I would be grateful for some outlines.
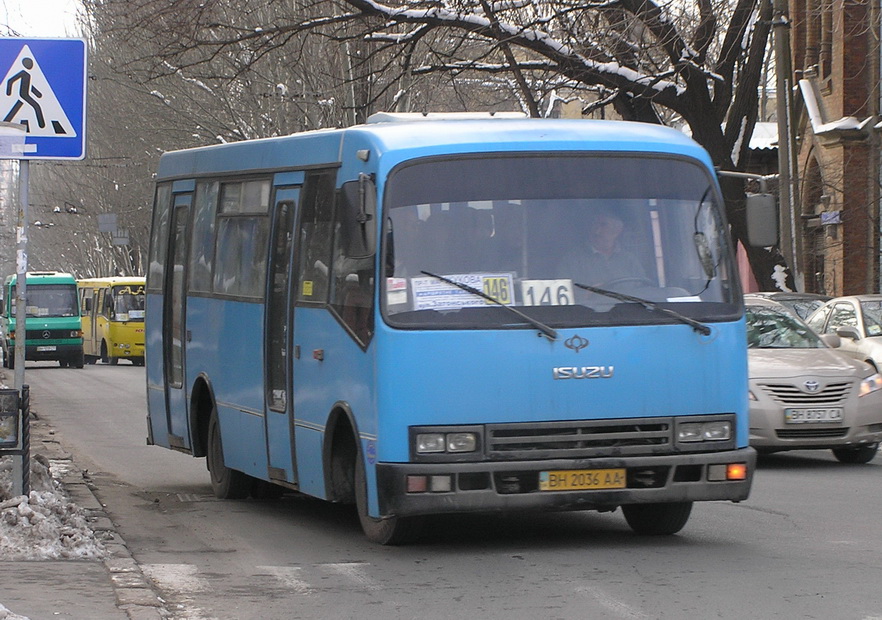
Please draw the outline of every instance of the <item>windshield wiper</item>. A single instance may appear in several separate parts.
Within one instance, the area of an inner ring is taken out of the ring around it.
[[[637,303],[650,310],[660,312],[672,317],[681,322],[690,326],[696,331],[706,336],[711,333],[711,329],[706,325],[696,320],[677,312],[660,306],[656,303],[648,300],[575,282],[574,285],[585,290],[625,302]]]
[[[502,303],[488,294],[481,290],[466,284],[458,282],[449,278],[423,270],[422,273],[454,286],[498,305],[515,314],[537,329],[551,341],[557,340],[557,333],[554,329],[527,315],[513,307]]]

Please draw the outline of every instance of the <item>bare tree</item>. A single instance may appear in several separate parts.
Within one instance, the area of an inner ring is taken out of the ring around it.
[[[703,0],[685,1],[621,0],[586,2],[563,0],[451,0],[378,2],[371,0],[255,0],[245,3],[228,0],[84,0],[94,33],[110,54],[109,66],[129,84],[156,99],[167,113],[154,143],[173,144],[169,137],[188,135],[174,146],[278,135],[293,131],[360,122],[375,110],[499,110],[517,106],[533,116],[547,115],[555,100],[583,100],[584,112],[687,127],[720,169],[739,170],[743,164],[758,111],[758,94],[772,18],[771,0]],[[742,182],[724,180],[723,187],[734,238],[742,240],[746,237]],[[747,247],[754,274],[763,287],[773,287],[774,266],[782,262],[778,252]]]

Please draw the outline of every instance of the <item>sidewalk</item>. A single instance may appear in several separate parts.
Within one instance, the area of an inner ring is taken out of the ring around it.
[[[42,454],[52,462],[65,463],[61,482],[71,501],[87,513],[89,524],[108,552],[104,560],[55,560],[5,561],[0,557],[0,620],[50,620],[162,620],[172,617],[146,579],[97,498],[88,478],[77,466],[46,423],[32,416],[30,456]]]

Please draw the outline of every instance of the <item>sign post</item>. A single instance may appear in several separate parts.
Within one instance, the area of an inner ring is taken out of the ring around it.
[[[16,319],[14,368],[15,388],[25,395],[24,370],[26,355],[27,278],[28,248],[29,161],[33,159],[81,159],[85,158],[86,108],[86,42],[82,39],[42,39],[0,38],[0,122],[24,131],[24,139],[15,148],[19,162],[20,206],[16,234],[17,241],[16,264]],[[20,459],[14,459],[13,474],[13,494],[28,494],[29,464],[28,446],[22,441]]]

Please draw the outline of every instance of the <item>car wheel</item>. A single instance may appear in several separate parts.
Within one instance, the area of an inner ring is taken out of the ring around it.
[[[691,514],[692,502],[676,503],[638,504],[623,505],[622,510],[628,524],[637,534],[656,535],[670,535],[679,532],[686,524]]]
[[[218,499],[243,499],[249,495],[254,479],[242,472],[225,467],[220,429],[216,409],[213,409],[208,426],[207,461],[213,492]]]
[[[833,454],[839,462],[849,464],[866,464],[873,460],[877,453],[879,444],[876,443],[852,448],[840,448],[832,449]]]
[[[364,463],[360,454],[356,456],[355,473],[355,496],[358,515],[360,523],[365,535],[371,541],[383,545],[399,545],[412,542],[418,538],[422,530],[423,519],[419,517],[392,517],[381,519],[371,517],[368,513],[367,486]]]

